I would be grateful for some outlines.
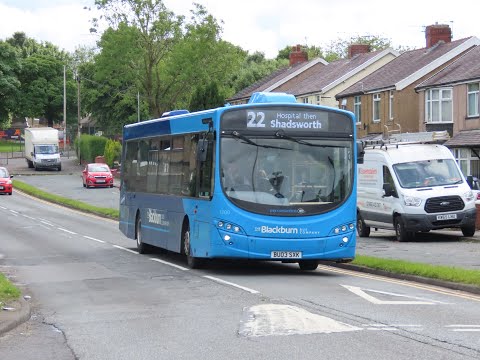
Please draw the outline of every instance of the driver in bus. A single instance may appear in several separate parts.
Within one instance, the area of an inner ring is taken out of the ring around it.
[[[250,182],[246,176],[241,173],[238,164],[234,163],[230,163],[223,169],[224,185],[225,190],[233,190],[239,186],[250,186]]]

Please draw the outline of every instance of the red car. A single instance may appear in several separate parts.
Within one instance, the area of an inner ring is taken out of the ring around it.
[[[13,187],[11,178],[13,178],[13,175],[9,175],[9,174],[8,170],[4,167],[0,167],[0,194],[7,194],[12,195]]]
[[[113,187],[113,176],[109,167],[107,164],[99,163],[91,163],[86,165],[85,169],[82,172],[83,187],[89,188],[90,187]]]

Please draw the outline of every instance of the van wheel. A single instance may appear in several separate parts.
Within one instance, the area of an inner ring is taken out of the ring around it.
[[[363,237],[369,237],[371,228],[365,224],[359,212],[357,212],[357,230],[358,236]]]
[[[135,230],[135,236],[137,245],[137,249],[139,254],[143,254],[147,253],[148,248],[148,244],[143,243],[142,238],[142,224],[140,214],[137,215]]]
[[[318,265],[318,261],[314,260],[303,260],[298,262],[300,269],[304,271],[312,271],[317,269]]]
[[[182,249],[186,256],[187,260],[187,266],[192,269],[196,269],[201,267],[203,265],[204,261],[203,259],[193,256],[192,253],[190,239],[190,230],[188,222],[186,222],[183,227],[182,236]]]
[[[402,216],[396,216],[394,220],[395,231],[396,235],[396,240],[400,242],[404,242],[412,240],[414,236],[413,232],[409,231],[406,231],[404,221],[401,217]]]
[[[462,234],[466,237],[470,237],[474,236],[476,230],[475,226],[465,226],[461,228]]]

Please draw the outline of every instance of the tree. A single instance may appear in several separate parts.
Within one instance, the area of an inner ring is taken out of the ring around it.
[[[313,46],[304,46],[304,49],[307,53],[308,59],[311,60],[320,57],[320,58],[324,58],[323,52],[321,47]],[[286,47],[280,50],[279,51],[276,60],[280,60],[282,59],[289,60],[291,51],[292,51],[292,46],[286,46]]]
[[[256,52],[245,57],[240,69],[232,74],[230,80],[231,88],[234,90],[226,97],[229,97],[235,94],[269,75],[279,69],[288,66],[289,62],[288,60],[281,58],[277,60],[266,59],[263,53],[259,52]]]
[[[63,122],[63,105],[64,101],[63,96],[63,75],[64,67],[70,60],[69,55],[50,43],[39,43],[34,40],[29,38],[23,33],[15,33],[7,42],[13,46],[19,55],[20,69],[16,77],[20,83],[19,91],[13,111],[16,116],[24,116],[42,118],[46,118],[50,127],[54,124]],[[76,103],[74,93],[70,90],[67,102],[67,110],[72,113]],[[70,85],[68,88],[72,89],[72,81],[70,77]]]
[[[330,44],[325,48],[324,52],[325,56],[324,59],[329,62],[348,57],[348,50],[351,44],[364,44],[369,45],[371,51],[383,50],[391,46],[391,40],[377,36],[354,36],[347,39],[338,39],[330,42]]]
[[[197,88],[191,99],[189,107],[189,111],[197,111],[210,109],[223,106],[224,104],[225,96],[220,93],[218,86],[216,82],[210,82],[206,87],[201,86],[197,87]]]
[[[194,90],[212,81],[218,84],[220,93],[228,93],[231,89],[228,82],[233,71],[241,65],[244,55],[241,49],[220,39],[221,25],[201,6],[196,3],[188,21],[182,16],[177,16],[166,8],[161,0],[105,0],[96,2],[97,6],[103,13],[110,26],[103,34],[99,44],[101,52],[95,57],[95,69],[94,80],[101,85],[98,90],[98,96],[92,112],[99,121],[110,126],[117,122],[116,128],[136,120],[137,106],[137,94],[140,94],[140,109],[142,113],[142,119],[159,117],[163,112],[189,106]]]
[[[13,46],[6,42],[0,41],[0,128],[6,128],[10,126],[11,121],[16,102],[19,96],[20,83],[18,79],[18,74],[20,70],[20,64],[17,52]]]

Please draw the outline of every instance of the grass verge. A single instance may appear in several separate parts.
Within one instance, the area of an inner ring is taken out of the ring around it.
[[[0,140],[0,153],[17,152],[22,151],[23,149],[23,144],[21,143],[10,141]]]
[[[13,184],[14,188],[36,197],[58,204],[74,209],[102,216],[113,219],[118,220],[119,216],[119,211],[115,209],[98,207],[87,204],[83,202],[63,197],[45,192],[23,182],[18,180],[13,180]]]
[[[417,263],[400,260],[385,259],[361,255],[357,255],[352,264],[399,274],[414,275],[434,279],[477,286],[480,286],[480,271],[478,270],[461,269],[456,267],[432,265],[421,263]]]
[[[15,300],[19,298],[21,293],[19,289],[12,284],[1,272],[0,275],[0,303],[4,304],[8,302],[8,301]]]

